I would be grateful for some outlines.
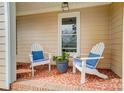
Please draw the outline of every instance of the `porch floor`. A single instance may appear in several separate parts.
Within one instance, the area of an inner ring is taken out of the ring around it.
[[[86,74],[86,82],[84,84],[80,84],[80,73],[78,70],[75,75],[74,73],[73,75],[72,71],[72,67],[69,67],[67,72],[62,74],[58,73],[55,66],[52,66],[50,74],[48,71],[48,65],[40,66],[35,67],[35,75],[32,79],[31,75],[31,71],[29,67],[30,65],[31,64],[19,63],[17,66],[17,81],[11,84],[11,90],[20,90],[25,91],[23,90],[43,91],[56,90],[60,91],[67,90],[65,91],[74,90],[83,90],[87,91],[92,90],[105,90],[110,91],[117,90],[121,91],[122,89],[122,79],[120,78],[114,73],[111,70],[107,69],[97,69],[101,72],[107,75],[108,75],[109,79],[105,80],[93,75]]]

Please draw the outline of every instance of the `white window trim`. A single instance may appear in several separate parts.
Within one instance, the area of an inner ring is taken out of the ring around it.
[[[76,18],[77,28],[77,52],[79,56],[80,54],[80,12],[71,12],[67,13],[60,13],[58,16],[58,55],[59,55],[63,54],[61,52],[62,49],[61,44],[61,33],[62,35],[61,30],[62,29],[61,26],[62,18],[72,17],[76,17],[77,19]]]

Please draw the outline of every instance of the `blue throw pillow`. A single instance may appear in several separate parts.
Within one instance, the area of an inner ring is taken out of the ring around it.
[[[90,68],[95,68],[95,67],[97,63],[98,59],[93,59],[91,60],[87,60],[86,62],[86,66],[87,64],[89,68],[90,65]],[[88,57],[100,57],[100,55],[96,54],[90,52]]]
[[[44,59],[43,51],[32,51],[33,59],[34,60]]]

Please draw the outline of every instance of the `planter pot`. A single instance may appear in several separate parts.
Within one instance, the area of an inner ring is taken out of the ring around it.
[[[67,71],[68,67],[68,62],[57,62],[56,66],[57,64],[57,70],[61,73],[65,73]]]

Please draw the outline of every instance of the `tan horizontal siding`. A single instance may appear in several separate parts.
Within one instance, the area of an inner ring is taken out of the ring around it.
[[[100,62],[98,64],[97,68],[110,68],[110,62],[111,62],[110,58],[108,59],[100,60]]]
[[[123,60],[120,59],[120,61],[118,56],[117,59],[112,58],[112,62],[113,61],[111,65],[114,66],[119,66],[117,67],[121,68],[121,66],[119,62]],[[114,57],[116,57],[115,55]]]
[[[0,45],[0,51],[5,51],[5,45]]]
[[[113,47],[110,49],[114,50],[118,50],[122,49],[122,45],[120,44],[112,44]]]
[[[1,21],[4,22],[5,20],[5,16],[4,15],[0,15],[0,23]]]
[[[113,38],[112,36],[112,41],[111,39],[112,44],[121,44],[122,43],[122,39],[120,35],[120,38]]]
[[[123,76],[121,76],[122,74],[122,70],[119,68],[123,68],[114,64],[111,64],[111,67],[112,71],[113,71],[118,75],[121,77]],[[112,59],[112,61],[113,61],[113,60]]]
[[[5,84],[5,80],[0,80],[0,88],[1,88],[5,89],[6,85]]]
[[[113,50],[111,53],[113,54],[122,56],[122,51],[120,50]]]
[[[5,59],[0,59],[0,66],[6,65],[5,64]]]
[[[0,66],[0,73],[4,74],[5,72],[5,66]]]
[[[5,43],[5,37],[0,37],[0,44],[3,43]]]
[[[0,22],[0,29],[5,29],[5,23],[4,22]],[[0,14],[0,16],[1,16],[1,15]]]
[[[123,35],[122,37],[123,33],[123,4],[121,3],[112,3],[111,10],[111,55],[112,59],[111,64],[111,68],[115,73],[121,77],[122,77],[122,39]]]
[[[122,58],[121,60],[122,56],[119,56],[122,54],[118,55],[120,54],[112,54],[112,60],[116,61],[116,62],[116,64],[120,64],[120,61],[122,61]],[[115,63],[115,62],[110,63],[112,64]],[[121,64],[121,66],[122,66],[122,65]]]
[[[2,2],[0,2],[0,7],[3,7],[4,5],[4,3]]]
[[[112,33],[112,39],[117,38],[122,38],[122,36],[123,32],[121,31],[116,32],[118,33]]]
[[[0,30],[0,36],[5,36],[5,30]]]
[[[0,80],[5,80],[6,76],[5,78],[5,74],[0,74]]]
[[[4,14],[4,7],[0,7],[0,14]]]
[[[115,26],[114,29],[112,29],[111,33],[114,34],[112,33],[117,33],[122,31],[122,27],[124,26],[120,25],[118,27],[117,25],[115,29]]]

